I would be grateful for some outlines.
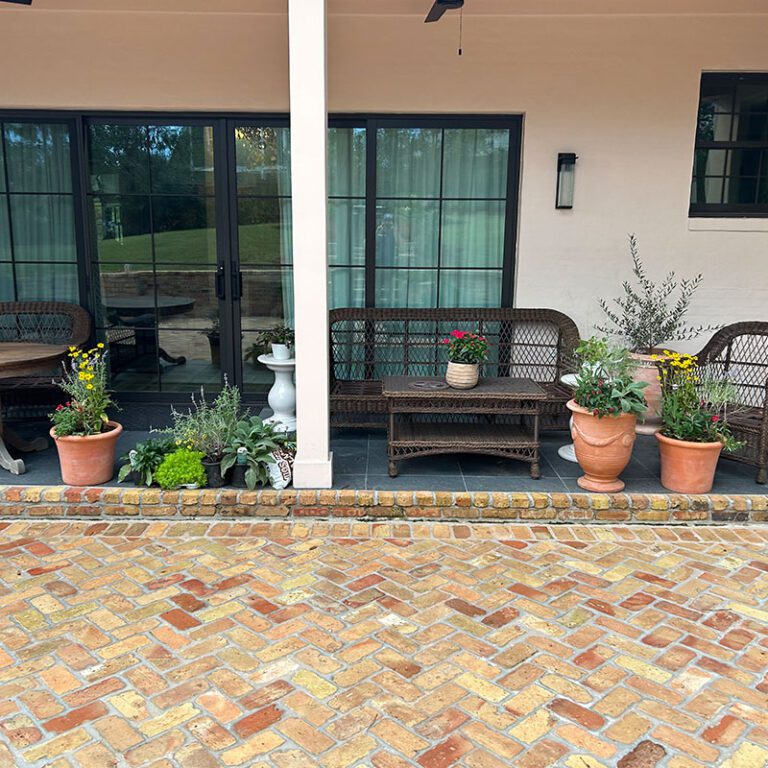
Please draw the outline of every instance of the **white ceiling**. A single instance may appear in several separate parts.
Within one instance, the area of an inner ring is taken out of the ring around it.
[[[768,0],[466,0],[464,12],[466,19],[473,16],[606,15],[688,14],[695,15],[708,14],[768,14]],[[33,0],[32,8],[0,1],[0,12],[31,13],[45,11],[131,11],[209,13],[286,13],[287,0]],[[431,0],[328,0],[329,13],[333,15],[411,15],[423,18],[431,5]]]

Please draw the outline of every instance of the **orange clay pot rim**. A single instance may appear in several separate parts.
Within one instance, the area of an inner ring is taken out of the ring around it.
[[[111,420],[106,423],[111,426],[111,429],[96,435],[81,436],[83,435],[74,435],[58,437],[55,433],[55,427],[52,427],[49,432],[50,436],[55,440],[69,442],[77,442],[87,440],[92,442],[106,439],[121,434],[123,428],[120,423]]]
[[[676,445],[694,450],[702,450],[711,449],[714,445],[722,448],[722,444],[720,441],[698,442],[686,441],[666,436],[657,431],[654,436],[661,442]]]
[[[585,408],[576,403],[575,399],[571,399],[566,403],[566,407],[572,411],[578,413],[596,418],[604,418],[608,417],[616,419],[619,419],[623,417],[632,418],[636,418],[634,414],[626,412],[621,412],[614,414],[606,414],[602,417],[596,417],[591,410]]]

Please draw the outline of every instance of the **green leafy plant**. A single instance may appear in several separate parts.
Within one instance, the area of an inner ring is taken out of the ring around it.
[[[732,437],[728,422],[735,409],[731,404],[736,401],[735,387],[727,380],[710,377],[705,370],[700,367],[696,356],[664,351],[665,358],[659,358],[658,366],[660,373],[662,396],[661,412],[663,423],[662,434],[670,438],[690,442],[720,442],[727,451],[736,450],[743,444]]]
[[[124,482],[132,472],[136,474],[139,485],[151,486],[153,482],[155,473],[165,457],[176,449],[175,442],[170,438],[159,438],[137,443],[135,447],[120,459],[124,462],[119,471],[118,476],[119,482]]]
[[[693,326],[685,323],[684,319],[690,307],[691,301],[702,280],[702,274],[677,281],[675,271],[669,272],[659,286],[649,279],[639,253],[635,235],[629,235],[629,248],[633,263],[633,273],[636,285],[624,280],[623,287],[624,295],[613,300],[614,309],[602,298],[598,302],[608,321],[606,326],[596,326],[598,331],[626,339],[635,352],[648,353],[669,341],[691,339],[706,331],[716,330],[716,326],[705,325]],[[676,300],[673,294],[680,289]]]
[[[247,467],[245,477],[247,487],[252,490],[259,484],[266,484],[269,480],[268,465],[274,463],[271,454],[280,448],[295,452],[296,448],[295,438],[291,434],[277,431],[276,426],[270,423],[265,423],[256,415],[238,422],[234,436],[226,450],[221,463],[221,473],[225,473],[237,463],[239,453],[245,456]]]
[[[472,364],[480,364],[484,362],[486,358],[488,349],[488,343],[485,338],[476,334],[470,332],[459,330],[454,330],[450,332],[449,337],[442,340],[443,344],[448,345],[448,356],[450,361],[455,363]]]
[[[220,461],[235,432],[236,427],[242,413],[240,389],[225,382],[225,386],[211,404],[207,401],[202,387],[199,398],[192,396],[192,408],[183,413],[171,407],[172,426],[168,429],[155,431],[169,432],[179,447],[183,446],[199,452],[207,459],[213,461]],[[247,410],[243,415],[248,416]]]
[[[606,340],[593,337],[580,343],[576,350],[576,354],[580,361],[580,366],[576,376],[576,386],[574,392],[574,401],[597,417],[616,416],[625,413],[641,416],[647,408],[642,390],[648,385],[633,379],[634,362],[627,349],[610,343]]]
[[[206,483],[206,474],[202,462],[203,455],[200,451],[196,451],[185,448],[180,448],[165,456],[154,474],[154,478],[160,487],[166,489],[174,489],[184,485],[196,485],[202,488]]]
[[[259,333],[256,338],[256,344],[266,348],[271,344],[283,344],[291,347],[295,342],[295,331],[285,324],[277,324]]]
[[[88,351],[69,347],[69,361],[63,364],[63,374],[61,380],[56,383],[70,397],[66,403],[57,406],[50,416],[58,437],[96,435],[108,430],[108,419],[106,411],[112,404],[112,399],[108,389],[108,367],[103,342]]]

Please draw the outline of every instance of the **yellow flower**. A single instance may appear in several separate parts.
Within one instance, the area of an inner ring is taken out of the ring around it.
[[[81,371],[78,375],[78,379],[81,380],[81,381],[86,379],[86,374],[82,372]]]
[[[88,390],[92,390],[94,387],[94,385],[89,383],[89,384],[86,385],[86,387]]]
[[[67,349],[69,349],[69,352],[75,352],[77,348],[75,346],[71,346]]]
[[[103,349],[104,348],[104,344],[100,342],[97,344],[97,348],[99,349]]]

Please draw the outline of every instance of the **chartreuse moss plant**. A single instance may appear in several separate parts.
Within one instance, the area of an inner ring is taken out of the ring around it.
[[[196,485],[200,487],[205,486],[207,477],[202,463],[203,453],[182,447],[166,456],[154,474],[154,479],[163,489],[174,489],[184,485]]]

